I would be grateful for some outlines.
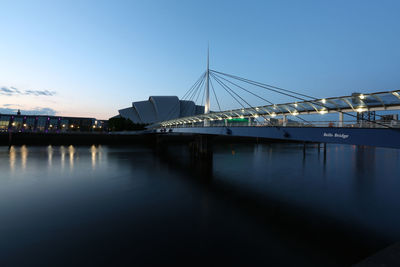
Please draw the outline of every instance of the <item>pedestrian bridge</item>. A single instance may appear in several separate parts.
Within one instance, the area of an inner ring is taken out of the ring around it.
[[[355,93],[345,96],[326,98],[316,98],[311,96],[274,86],[249,80],[241,77],[208,69],[187,93],[192,98],[202,91],[206,98],[205,106],[206,114],[166,120],[149,126],[154,132],[169,134],[173,133],[215,135],[262,138],[292,141],[347,144],[397,148],[400,148],[400,122],[398,118],[400,107],[400,90],[369,93]],[[222,110],[211,78],[233,98],[242,107],[232,110]],[[239,82],[255,87],[259,87],[273,93],[284,95],[295,100],[277,105],[268,99],[257,94]],[[238,91],[244,92],[265,101],[267,105],[251,105],[245,97],[240,95]],[[211,85],[219,111],[210,111],[209,89]],[[204,90],[201,89],[204,84]]]

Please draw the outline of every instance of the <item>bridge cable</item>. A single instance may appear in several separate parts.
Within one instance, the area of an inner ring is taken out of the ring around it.
[[[273,105],[275,104],[270,101],[250,91],[240,86],[239,85],[232,82],[219,75],[215,74],[218,78],[225,80],[227,82],[228,82],[233,85],[249,93],[256,97],[261,99],[265,101],[271,105]]]
[[[201,89],[204,83],[205,79],[205,74],[204,74],[201,81],[197,86],[193,93],[187,101],[191,101],[195,102],[194,103],[196,106],[197,99],[201,91]],[[186,105],[186,107],[184,107],[183,114],[188,110],[189,106],[190,105]],[[197,95],[196,101],[192,101],[195,99],[193,98]]]
[[[215,76],[216,75],[212,73],[211,75],[223,88],[224,89],[245,109],[246,109],[246,107],[232,95],[229,91],[230,91],[238,97],[244,102],[252,109],[254,110],[257,115],[258,115],[258,111],[245,100],[239,95],[235,92],[228,86],[225,84]],[[264,115],[260,114],[268,123],[272,124]]]
[[[248,90],[240,86],[233,82],[226,79],[219,75],[215,74],[215,75],[221,79],[225,80],[225,81],[230,83],[230,84],[234,85],[239,88],[265,101],[271,105],[274,105],[274,103]],[[291,116],[295,117],[311,125],[313,124],[309,121],[305,120],[305,119],[298,116],[294,116],[292,113]]]
[[[205,76],[205,71],[190,88],[181,98],[183,100],[193,92],[198,84],[203,80]],[[178,103],[172,107],[170,111],[168,113],[167,118],[170,118],[175,110],[180,106],[180,102],[178,100]]]
[[[212,82],[210,78],[210,84],[214,95],[218,106],[220,112],[222,112],[218,99],[216,93],[214,89],[213,83]]]
[[[218,73],[232,78],[237,80],[251,84],[265,89],[294,98],[307,102],[310,102],[314,104],[327,109],[327,110],[331,109],[329,107],[320,103],[308,100],[303,98],[278,91],[279,90],[281,90],[287,92],[314,99],[312,100],[318,100],[317,98],[310,96],[294,92],[294,91],[289,90],[278,87],[265,84],[259,82],[253,81],[233,75],[228,74],[220,72],[213,70],[209,70],[212,72]],[[361,120],[362,120],[377,124],[387,128],[394,129],[393,127],[379,123],[380,122],[372,121],[370,120],[365,118],[361,118]],[[340,110],[335,111],[339,113],[345,114],[352,117],[357,118],[357,116]]]

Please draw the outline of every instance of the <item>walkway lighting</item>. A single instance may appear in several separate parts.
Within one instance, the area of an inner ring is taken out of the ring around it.
[[[294,106],[297,107],[298,105],[299,104],[295,103]]]
[[[327,113],[327,110],[325,109],[323,109],[319,111],[320,115],[321,113],[322,115]]]
[[[93,128],[96,128],[96,125],[93,125]]]
[[[297,111],[295,111],[291,114],[295,116],[299,114]]]
[[[326,99],[322,99],[321,101],[324,105],[326,103]]]
[[[359,97],[361,100],[365,99],[365,95],[361,94],[360,93]]]
[[[273,113],[269,116],[273,117],[276,117],[276,113]]]
[[[367,111],[367,109],[362,107],[360,107],[355,110],[359,113]]]
[[[74,128],[74,125],[69,126],[72,128]]]
[[[24,123],[23,126],[26,127],[27,125],[28,124]]]

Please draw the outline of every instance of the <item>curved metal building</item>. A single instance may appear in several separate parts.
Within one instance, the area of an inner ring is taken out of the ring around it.
[[[146,124],[150,124],[163,121],[175,119],[183,117],[199,115],[204,113],[204,106],[195,105],[194,101],[181,100],[176,96],[150,96],[147,101],[143,101],[133,102],[131,107],[126,108],[119,110],[119,115],[124,118],[129,119],[134,123]]]

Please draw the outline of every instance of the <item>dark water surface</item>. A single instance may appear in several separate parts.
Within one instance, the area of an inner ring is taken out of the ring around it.
[[[213,161],[191,160],[186,146],[172,146],[166,151],[156,153],[149,148],[136,146],[129,147],[95,146],[90,147],[58,146],[41,147],[27,146],[0,147],[0,266],[109,266],[144,265],[229,266],[349,266],[375,251],[400,240],[400,150],[339,145],[329,145],[326,157],[313,146],[308,147],[305,158],[301,146],[293,144],[249,144],[231,145],[227,144],[215,147]]]

